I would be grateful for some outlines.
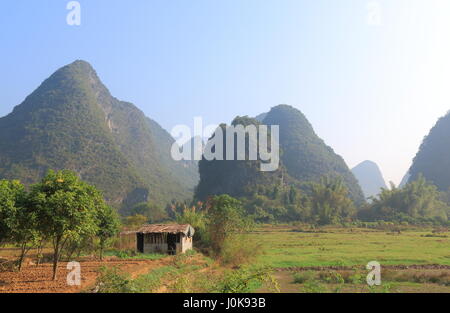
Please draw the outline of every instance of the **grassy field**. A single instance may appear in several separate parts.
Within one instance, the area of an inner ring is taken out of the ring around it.
[[[438,292],[450,293],[450,268],[444,268],[450,264],[450,233],[433,233],[433,229],[419,229],[403,230],[399,233],[383,230],[351,228],[334,228],[330,227],[315,229],[287,226],[268,226],[260,228],[249,236],[261,243],[264,251],[259,257],[257,263],[270,266],[276,269],[274,274],[279,283],[281,292]],[[365,281],[368,273],[364,266],[371,261],[376,261],[381,264],[382,280],[382,286],[369,287]],[[263,289],[258,291],[267,291]]]
[[[433,234],[431,229],[403,231],[399,234],[380,230],[349,228],[325,228],[312,231],[304,231],[288,226],[272,226],[261,228],[250,236],[261,243],[265,253],[258,258],[260,263],[278,268],[289,267],[334,266],[346,266],[365,265],[371,261],[377,261],[382,265],[412,265],[435,264],[450,265],[450,242],[449,233]]]

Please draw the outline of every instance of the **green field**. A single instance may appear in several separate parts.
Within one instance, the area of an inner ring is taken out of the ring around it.
[[[276,268],[291,267],[326,266],[346,266],[365,265],[371,261],[377,261],[382,265],[416,265],[431,264],[450,265],[450,238],[449,233],[432,234],[432,229],[414,230],[403,231],[399,234],[380,230],[352,228],[325,228],[312,231],[303,231],[287,226],[273,226],[260,228],[250,236],[262,244],[264,252],[259,258],[259,263],[272,266]]]
[[[250,237],[262,244],[263,252],[258,258],[258,264],[270,266],[275,269],[274,274],[279,283],[281,292],[295,293],[302,292],[391,292],[395,293],[414,292],[450,292],[450,269],[426,265],[450,265],[450,234],[446,232],[433,233],[433,229],[417,229],[403,230],[399,233],[383,230],[355,228],[348,228],[328,227],[316,229],[287,226],[265,226],[252,233]],[[369,261],[377,261],[381,264],[382,282],[381,286],[369,287],[365,280],[369,271],[364,268]],[[394,265],[405,265],[409,268],[398,267]],[[258,291],[270,292],[264,288]],[[313,266],[312,270],[304,269]]]

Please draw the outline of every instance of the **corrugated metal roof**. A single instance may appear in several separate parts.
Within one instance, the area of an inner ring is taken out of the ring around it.
[[[146,234],[151,233],[171,233],[173,234],[182,233],[191,237],[194,233],[194,230],[191,225],[187,224],[148,224],[150,225],[145,225],[140,228],[137,232],[138,233]]]

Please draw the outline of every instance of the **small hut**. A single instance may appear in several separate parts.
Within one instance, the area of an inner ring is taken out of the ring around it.
[[[193,248],[193,237],[195,230],[191,225],[187,224],[182,225],[178,224],[155,224],[151,225],[145,225],[139,229],[136,233],[137,251],[143,253],[159,253],[178,254],[183,253]]]

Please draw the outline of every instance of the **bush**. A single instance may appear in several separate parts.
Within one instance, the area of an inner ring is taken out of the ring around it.
[[[308,281],[304,283],[302,290],[305,293],[324,293],[326,290],[324,286],[316,280],[312,279],[313,280],[308,280]]]
[[[116,256],[119,258],[123,259],[127,259],[132,257],[136,255],[136,253],[132,250],[118,250],[120,251],[115,251],[114,254]]]
[[[264,267],[254,268],[247,267],[236,270],[230,270],[226,272],[222,280],[217,287],[217,292],[222,293],[248,293],[261,286],[262,285],[266,285],[274,291],[279,293],[279,286],[277,281],[272,275],[272,271],[269,267]]]
[[[135,287],[131,279],[129,274],[125,273],[116,267],[109,268],[107,267],[101,267],[100,270],[100,275],[97,279],[95,292],[100,293],[131,293],[138,292]]]
[[[254,241],[250,241],[243,235],[236,235],[234,236],[230,236],[224,241],[222,249],[220,253],[221,261],[225,264],[235,266],[249,263],[253,261],[261,254],[262,250],[262,245]]]
[[[310,271],[305,271],[307,272],[297,272],[293,274],[293,283],[298,284],[303,284],[309,280],[313,279],[314,277],[314,272]]]

